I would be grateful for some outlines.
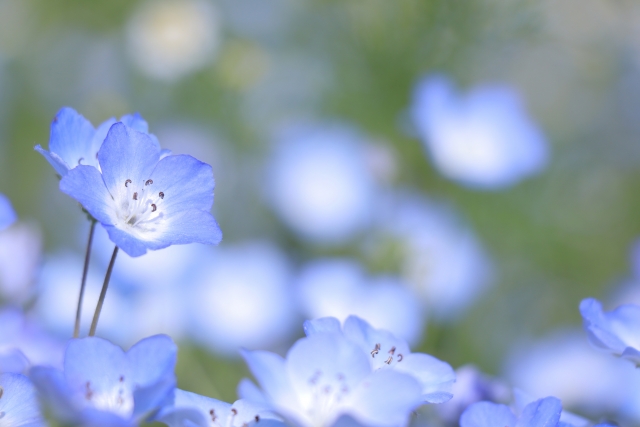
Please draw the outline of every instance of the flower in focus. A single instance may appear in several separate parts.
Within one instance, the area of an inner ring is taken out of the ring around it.
[[[580,310],[584,323],[584,327],[588,334],[590,342],[597,347],[609,351],[615,355],[632,361],[636,366],[640,366],[640,306],[633,304],[622,305],[610,312],[605,313],[600,302],[592,298],[581,301]]]
[[[8,227],[16,221],[17,216],[13,208],[11,203],[8,198],[4,195],[0,193],[0,231]]]
[[[345,321],[342,327],[337,319],[329,317],[305,322],[304,327],[307,336],[328,332],[343,333],[348,340],[358,345],[363,353],[369,356],[369,360],[372,371],[385,370],[392,370],[410,375],[420,384],[423,403],[442,403],[452,399],[451,389],[456,379],[455,373],[449,364],[427,354],[419,353],[411,353],[409,346],[405,341],[386,330],[373,328],[365,321],[355,316],[350,316]]]
[[[562,410],[561,401],[554,397],[548,397],[528,404],[523,410],[519,417],[514,414],[508,406],[491,402],[485,401],[475,403],[467,408],[460,418],[460,427],[466,427],[508,426],[527,427],[554,427],[560,425],[564,427],[569,425],[560,422],[560,417]]]
[[[85,118],[73,109],[65,106],[56,115],[52,122],[49,145],[49,151],[45,150],[38,144],[34,149],[43,155],[61,177],[65,176],[68,171],[79,165],[87,165],[99,168],[97,154],[111,126],[116,123],[116,119],[112,118],[99,125],[97,129]],[[124,116],[119,121],[141,132],[148,133],[148,124],[138,113]],[[150,138],[156,138],[150,134]]]
[[[175,244],[199,243],[218,244],[223,234],[209,211],[213,203],[214,178],[210,166],[188,155],[171,155],[164,157],[156,140],[121,123],[116,123],[111,127],[103,144],[98,153],[98,160],[102,173],[93,167],[80,165],[69,171],[60,184],[61,190],[73,197],[107,230],[110,239],[130,256],[142,256],[148,249],[155,250]]]
[[[30,376],[39,391],[45,405],[55,419],[63,423],[99,426],[125,426],[136,425],[147,418],[172,399],[176,383],[174,372],[177,348],[169,336],[158,335],[141,340],[126,352],[102,338],[92,337],[70,340],[66,349],[63,371],[51,367],[37,366],[31,369]]]
[[[286,340],[293,333],[292,326],[296,319],[295,303],[291,290],[291,268],[285,254],[276,246],[267,242],[247,242],[209,251],[201,257],[197,273],[192,279],[192,287],[183,300],[191,318],[191,330],[194,338],[218,354],[236,356],[240,347],[252,349],[272,348]]]
[[[377,427],[406,425],[411,412],[422,403],[420,383],[412,376],[394,369],[372,369],[369,359],[372,357],[340,332],[323,331],[298,340],[284,358],[274,353],[263,351],[244,351],[243,355],[251,371],[261,386],[260,391],[249,380],[241,383],[239,393],[244,399],[266,405],[291,424],[301,427],[329,427],[349,416],[361,425]]]
[[[445,176],[470,187],[493,190],[509,187],[527,177],[538,173],[546,166],[548,154],[547,142],[540,130],[528,116],[517,92],[507,86],[478,86],[465,96],[457,94],[450,80],[443,76],[429,76],[420,81],[415,88],[411,113],[416,127],[437,169]]]
[[[317,126],[297,126],[288,129],[278,136],[277,146],[269,166],[270,193],[269,197],[273,207],[286,224],[305,239],[315,243],[342,243],[366,226],[371,218],[372,206],[374,199],[374,184],[363,142],[363,137],[351,128],[340,126],[321,127]]]
[[[376,327],[394,331],[399,336],[411,343],[416,343],[421,339],[425,324],[422,307],[411,291],[401,284],[399,279],[392,277],[367,278],[362,267],[357,262],[346,259],[325,259],[309,263],[304,267],[297,280],[297,294],[304,313],[307,318],[315,319],[330,316],[343,321],[352,314],[360,317]]]
[[[128,39],[131,57],[140,70],[150,77],[162,80],[173,81],[207,65],[213,58],[220,42],[220,26],[218,14],[212,3],[200,0],[156,0],[143,2],[130,21],[128,27]]]
[[[264,427],[284,427],[285,425],[280,419],[271,412],[257,405],[244,400],[239,400],[231,404],[211,398],[182,390],[176,388],[174,402],[170,405],[163,408],[154,419],[164,423],[171,427],[191,427],[195,426],[204,427],[242,427],[253,426],[257,424]]]
[[[18,427],[22,426],[35,427],[44,427],[47,425],[40,412],[37,396],[35,388],[28,378],[20,374],[4,372],[0,374],[0,425],[10,427]]]

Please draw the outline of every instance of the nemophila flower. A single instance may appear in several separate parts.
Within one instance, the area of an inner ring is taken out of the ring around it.
[[[352,314],[360,317],[376,327],[394,331],[399,336],[411,343],[416,343],[421,338],[425,325],[425,320],[422,307],[415,295],[397,278],[389,276],[377,277],[367,277],[362,266],[355,261],[347,259],[325,259],[312,262],[304,266],[297,280],[296,292],[306,318],[315,319],[330,316],[343,321]]]
[[[69,170],[79,165],[99,166],[97,158],[97,154],[110,128],[117,120],[112,118],[104,122],[96,128],[86,119],[72,108],[64,107],[56,115],[51,125],[51,129],[49,145],[49,151],[43,149],[39,144],[34,149],[43,155],[61,177],[65,176]],[[148,133],[148,124],[138,113],[124,116],[119,121],[141,132]],[[151,134],[149,138],[156,139]]]
[[[34,224],[19,222],[13,226],[4,230],[0,231],[0,295],[4,300],[13,304],[20,305],[24,303],[33,296],[33,286],[41,259],[41,250],[42,242],[40,230]]]
[[[363,353],[367,355],[372,370],[392,370],[410,375],[416,379],[421,387],[422,399],[424,403],[444,403],[452,398],[451,390],[456,377],[455,373],[449,364],[427,354],[419,353],[411,353],[409,346],[405,341],[386,330],[373,328],[365,321],[356,316],[349,316],[341,327],[338,319],[329,317],[305,322],[304,327],[307,336],[328,332],[343,333],[348,340],[358,345]]]
[[[158,335],[141,340],[126,352],[120,348],[103,339],[95,337],[69,340],[65,354],[64,370],[40,366],[31,369],[30,376],[39,391],[44,404],[56,420],[63,423],[97,426],[133,426],[146,419],[171,401],[176,382],[174,372],[177,348],[168,336]]]
[[[342,243],[366,226],[371,217],[375,191],[374,178],[367,162],[364,139],[356,130],[343,126],[304,126],[300,125],[286,129],[276,137],[277,143],[269,165],[269,198],[273,207],[285,223],[303,238],[316,243]]]
[[[17,216],[13,208],[11,203],[8,198],[4,195],[0,193],[0,231],[8,227],[16,221]]]
[[[571,425],[560,422],[560,415],[562,410],[562,406],[560,400],[554,397],[548,397],[528,404],[523,410],[519,417],[515,415],[509,407],[505,405],[486,401],[474,403],[465,410],[460,419],[460,427],[466,427],[553,427],[557,426],[568,427]]]
[[[465,95],[458,94],[448,77],[436,75],[423,78],[415,87],[411,115],[421,138],[436,168],[445,176],[470,187],[493,190],[509,187],[525,178],[538,173],[546,166],[548,155],[547,141],[539,128],[528,115],[517,91],[505,85],[490,85],[478,86]]]
[[[174,402],[170,405],[163,408],[154,419],[166,424],[171,427],[191,427],[195,426],[204,427],[245,427],[258,425],[262,427],[284,427],[282,420],[273,413],[260,405],[243,400],[239,400],[231,404],[211,398],[186,391],[176,389]]]
[[[217,353],[230,356],[237,356],[239,348],[259,349],[272,348],[288,339],[294,331],[292,327],[298,314],[292,289],[292,275],[290,263],[285,253],[274,244],[264,241],[251,241],[230,246],[222,247],[203,252],[198,258],[199,266],[190,283],[191,288],[182,299],[190,318],[190,331],[195,339]]]
[[[163,157],[158,143],[149,136],[121,123],[116,123],[110,129],[98,153],[98,160],[102,173],[93,167],[81,165],[70,170],[63,178],[60,184],[61,190],[78,200],[82,205],[107,231],[111,240],[131,257],[145,254],[148,249],[155,250],[175,244],[199,243],[216,244],[221,240],[222,234],[210,211],[213,201],[214,182],[211,167],[188,155],[171,155]]]
[[[369,360],[371,356],[339,332],[318,332],[296,342],[284,358],[274,353],[263,351],[244,351],[243,356],[262,390],[257,389],[249,382],[242,383],[239,391],[242,397],[254,402],[265,404],[288,422],[299,427],[330,427],[346,417],[354,418],[360,425],[375,426],[402,426],[407,424],[411,412],[422,403],[420,383],[411,375],[392,369],[373,370]]]
[[[580,305],[580,310],[584,323],[584,327],[588,334],[590,342],[599,348],[609,351],[615,355],[632,361],[636,366],[640,366],[640,306],[633,304],[622,305],[610,312],[604,312],[601,303],[595,299],[590,298],[582,301]]]
[[[36,390],[30,380],[22,374],[10,373],[0,373],[0,426],[7,427],[43,427],[47,425],[40,411]]]

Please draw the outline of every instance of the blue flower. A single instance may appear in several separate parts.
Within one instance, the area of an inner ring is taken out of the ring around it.
[[[305,322],[304,327],[307,336],[312,336],[318,333],[330,332],[343,333],[348,340],[358,345],[369,361],[373,371],[392,370],[412,376],[421,386],[422,400],[426,403],[444,403],[452,398],[451,390],[455,379],[455,373],[449,364],[427,354],[411,352],[407,343],[390,332],[382,329],[374,329],[368,323],[356,316],[349,316],[342,327],[337,319],[330,317]]]
[[[562,410],[561,401],[554,397],[548,397],[528,404],[523,410],[519,417],[514,414],[508,406],[491,402],[485,401],[474,403],[465,410],[460,419],[460,427],[494,427],[498,426],[519,427],[543,427],[570,426],[559,421]]]
[[[31,427],[43,427],[47,425],[40,412],[35,386],[22,374],[6,373],[0,373],[0,425],[14,427],[26,426]]]
[[[72,108],[64,107],[56,115],[51,125],[51,129],[49,145],[49,151],[43,149],[39,144],[34,149],[43,155],[61,177],[65,176],[69,170],[81,164],[99,167],[97,158],[97,154],[111,126],[116,123],[116,119],[112,118],[104,122],[95,129],[90,122]],[[148,124],[138,113],[124,116],[119,121],[141,132],[148,133]],[[154,139],[153,135],[149,136]]]
[[[168,336],[158,335],[141,340],[125,353],[122,349],[101,338],[93,337],[70,340],[66,349],[63,372],[51,367],[38,366],[31,369],[30,376],[39,391],[46,406],[58,421],[65,423],[99,426],[133,426],[146,419],[172,400],[176,382],[174,374],[177,348]]]
[[[248,381],[241,382],[238,394],[249,401],[265,404],[290,423],[299,427],[314,427],[331,426],[345,417],[350,417],[362,425],[381,427],[406,425],[411,412],[422,403],[420,383],[411,375],[392,369],[372,369],[369,355],[339,332],[323,331],[298,340],[288,352],[286,358],[267,351],[244,351],[243,355],[251,371],[261,386],[261,390]]]
[[[170,405],[163,408],[154,419],[173,427],[191,427],[195,426],[204,427],[243,427],[259,425],[261,427],[285,427],[283,421],[273,413],[261,406],[244,400],[239,400],[231,404],[211,398],[182,390],[176,388],[174,402]]]
[[[76,199],[107,231],[111,240],[131,257],[145,254],[148,249],[155,250],[175,244],[199,243],[216,244],[220,242],[222,234],[210,211],[213,201],[214,180],[210,166],[188,155],[170,155],[163,158],[159,144],[148,135],[119,122],[111,127],[103,144],[98,152],[98,160],[102,174],[95,167],[80,165],[70,170],[61,180],[60,189]]]
[[[419,134],[437,169],[445,176],[470,187],[493,190],[509,187],[529,176],[536,174],[546,166],[548,154],[547,142],[537,125],[528,117],[518,93],[508,86],[493,85],[477,86],[465,96],[458,95],[450,80],[444,76],[427,76],[418,83],[415,89],[411,113]]]
[[[4,230],[16,221],[17,216],[13,208],[11,203],[8,198],[4,195],[0,193],[0,230]]]
[[[580,310],[590,342],[597,347],[608,351],[616,355],[633,362],[636,366],[640,366],[640,306],[633,304],[622,305],[610,312],[605,313],[600,302],[594,299],[590,298],[582,301],[580,305]]]

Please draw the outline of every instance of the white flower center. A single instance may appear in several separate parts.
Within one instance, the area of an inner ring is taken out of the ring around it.
[[[323,427],[329,425],[329,422],[335,421],[334,417],[337,410],[350,392],[346,379],[344,374],[339,373],[334,376],[324,374],[318,370],[308,381],[311,388],[311,394],[307,413],[312,422],[312,426]]]
[[[98,409],[114,413],[128,419],[133,414],[134,402],[132,390],[125,385],[124,379],[121,375],[118,385],[108,390],[95,391],[89,381],[85,385],[85,390],[84,397],[88,404]]]
[[[123,226],[128,227],[141,229],[141,231],[155,231],[155,225],[164,217],[161,209],[165,195],[164,192],[153,187],[153,180],[148,179],[140,185],[137,185],[128,178],[124,184],[127,189],[125,200],[121,201],[118,212],[118,218]]]

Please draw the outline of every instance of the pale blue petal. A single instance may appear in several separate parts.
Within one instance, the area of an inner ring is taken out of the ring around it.
[[[594,299],[584,299],[580,305],[580,310],[584,320],[584,326],[588,333],[591,342],[598,347],[612,351],[615,355],[621,355],[626,351],[626,357],[635,360],[637,356],[636,352],[640,347],[640,311],[640,306],[631,304],[623,305],[608,313],[604,313],[600,302]],[[628,351],[626,347],[632,347]]]
[[[348,398],[349,406],[349,413],[365,425],[377,427],[391,427],[407,425],[410,414],[422,403],[421,394],[421,387],[415,379],[408,375],[389,370],[378,370],[365,380],[362,386],[355,389]]]
[[[103,226],[107,232],[111,241],[115,243],[122,250],[132,257],[137,257],[143,255],[147,252],[148,242],[141,241],[129,233],[111,225],[103,225]]]
[[[374,356],[369,358],[370,363],[374,369],[387,368],[396,366],[399,360],[412,353],[411,352],[407,342],[388,331],[381,329],[374,329],[364,320],[356,316],[349,316],[345,321],[343,327],[344,335],[349,339],[354,342],[367,354]],[[375,354],[371,352],[379,345],[379,352]],[[389,360],[390,355],[394,357]]]
[[[79,403],[73,398],[75,397],[65,381],[64,373],[60,370],[48,367],[36,366],[29,370],[29,377],[38,390],[48,411],[57,419],[65,423],[72,424],[76,422],[78,417],[76,406]]]
[[[0,193],[0,231],[10,226],[14,222],[16,221],[17,217],[15,212],[9,199],[4,195]]]
[[[318,333],[327,332],[341,332],[341,325],[339,320],[333,317],[325,317],[318,319],[305,321],[303,325],[304,332],[308,336]]]
[[[454,370],[449,364],[429,355],[420,353],[413,353],[406,356],[399,362],[395,366],[395,370],[411,375],[419,381],[422,387],[423,399],[429,403],[444,403],[452,398],[451,390],[456,378]]]
[[[172,155],[161,159],[151,175],[153,182],[150,187],[155,191],[164,193],[164,197],[158,204],[158,209],[168,214],[185,210],[196,209],[206,211],[210,210],[214,200],[214,188],[215,184],[211,166],[187,155]]]
[[[69,167],[64,160],[61,159],[57,154],[43,149],[40,145],[35,145],[34,149],[45,157],[46,160],[53,166],[56,171],[61,177],[66,175],[66,174],[70,168]]]
[[[89,427],[135,427],[139,424],[132,419],[125,419],[112,412],[99,410],[92,407],[86,407],[81,412],[82,419],[78,424]]]
[[[105,225],[113,225],[116,216],[114,203],[103,181],[102,176],[98,170],[91,166],[78,166],[67,173],[62,179],[60,183],[60,190],[77,200],[96,220]]]
[[[515,427],[543,427],[556,426],[560,418],[562,408],[560,400],[554,397],[548,397],[529,404],[525,407]]]
[[[201,427],[209,427],[212,425],[218,427],[226,427],[226,422],[230,412],[231,404],[184,390],[176,389],[174,404],[163,408],[155,420],[162,422],[172,427],[190,427],[195,425]]]
[[[0,352],[0,372],[11,373],[25,373],[30,364],[28,358],[18,349],[15,348],[1,351]]]
[[[180,244],[199,243],[213,245],[217,245],[222,239],[222,232],[212,214],[206,211],[196,210],[190,210],[172,213],[166,216],[163,231],[157,235],[157,240],[147,242],[148,248],[158,250],[173,244]]]
[[[241,399],[234,402],[231,407],[232,426],[237,427],[254,426],[267,427],[265,426],[274,427],[278,426],[283,427],[286,426],[281,419],[267,407],[242,399]],[[235,415],[233,412],[235,409]]]
[[[515,426],[516,422],[516,417],[506,405],[498,404],[491,402],[484,401],[472,404],[464,411],[460,418],[460,427],[478,427]]]
[[[96,129],[95,133],[91,142],[92,151],[96,157],[97,162],[97,155],[106,137],[111,126],[118,121],[114,118],[110,118],[104,122],[99,125]]]
[[[134,404],[133,418],[139,420],[145,420],[153,415],[161,408],[171,403],[176,386],[176,379],[173,371],[168,373],[159,380],[145,387],[143,386],[135,389],[133,393]]]
[[[120,121],[127,126],[134,129],[139,132],[146,133],[148,134],[149,129],[148,128],[148,123],[144,120],[140,114],[136,112],[137,113],[126,115],[121,117]]]
[[[2,414],[0,421],[3,426],[14,426],[18,427],[29,426],[44,426],[46,425],[40,411],[35,387],[28,378],[23,375],[14,373],[2,373],[0,376],[0,386],[3,391],[0,401],[0,414]]]
[[[50,152],[57,154],[71,169],[82,163],[87,164],[95,163],[95,151],[92,151],[92,142],[95,132],[91,123],[81,115],[71,108],[65,107],[58,112],[51,125],[51,129],[49,145]]]
[[[142,187],[145,181],[149,179],[154,168],[159,160],[160,149],[148,135],[137,131],[121,123],[116,123],[110,129],[105,140],[98,153],[98,157],[102,172],[104,182],[109,192],[116,201],[127,200],[127,192],[126,181],[130,178],[134,187]]]
[[[268,406],[268,402],[264,394],[255,384],[255,383],[247,378],[243,378],[239,383],[237,389],[237,394],[240,398],[245,400],[250,401],[258,405]]]
[[[287,379],[285,364],[285,360],[277,354],[266,351],[252,351],[242,350],[241,354],[247,364],[249,369],[260,385],[265,394],[270,400],[275,401],[283,400],[291,395],[291,386]]]

